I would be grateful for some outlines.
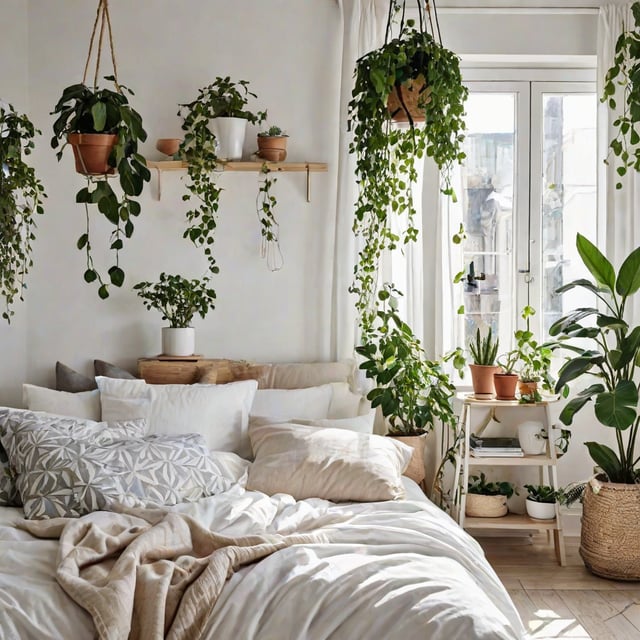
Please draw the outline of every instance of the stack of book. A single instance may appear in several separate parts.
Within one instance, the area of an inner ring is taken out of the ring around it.
[[[517,437],[478,437],[472,434],[470,436],[470,452],[473,457],[523,457],[524,454]]]

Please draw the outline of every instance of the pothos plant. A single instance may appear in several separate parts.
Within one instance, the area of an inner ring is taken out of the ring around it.
[[[213,254],[213,247],[217,225],[217,215],[222,189],[215,183],[215,176],[219,163],[216,147],[216,138],[209,126],[209,120],[218,117],[237,117],[244,118],[253,124],[258,124],[266,118],[266,112],[260,111],[255,113],[245,108],[250,98],[258,97],[248,89],[249,81],[242,80],[235,82],[228,77],[216,77],[213,83],[200,89],[195,100],[181,105],[177,114],[183,118],[182,129],[185,133],[178,154],[187,164],[187,171],[189,179],[187,186],[188,193],[183,196],[183,201],[193,201],[193,207],[186,212],[188,226],[184,233],[184,237],[189,239],[198,247],[202,247],[208,262],[210,273],[218,273],[219,269]]]
[[[76,202],[85,206],[86,229],[77,242],[77,248],[86,252],[85,282],[98,282],[98,295],[103,299],[109,297],[108,285],[94,263],[90,230],[89,204],[96,205],[98,210],[114,227],[110,237],[110,248],[115,254],[114,264],[108,269],[109,280],[114,286],[121,287],[125,279],[125,273],[120,265],[119,254],[124,245],[124,238],[130,238],[134,231],[133,219],[141,213],[141,206],[135,198],[142,193],[144,183],[151,179],[144,156],[138,151],[138,143],[146,140],[147,134],[143,127],[141,116],[129,103],[126,93],[133,95],[131,90],[117,82],[114,75],[104,78],[114,83],[115,90],[88,86],[83,83],[75,84],[65,88],[52,113],[58,115],[53,126],[52,148],[56,149],[63,143],[56,155],[59,161],[67,144],[67,137],[70,133],[99,134],[115,134],[117,139],[108,159],[109,168],[117,171],[121,194],[117,193],[110,184],[108,174],[86,176],[87,185],[76,193]]]
[[[356,156],[356,177],[359,187],[353,230],[364,241],[355,267],[354,282],[351,289],[357,296],[356,308],[360,314],[363,332],[367,333],[375,317],[375,293],[377,285],[377,268],[381,252],[395,249],[398,245],[416,240],[418,231],[414,223],[415,211],[412,188],[417,179],[415,161],[427,156],[432,157],[443,175],[442,193],[455,196],[447,173],[453,164],[465,158],[462,146],[464,138],[464,104],[469,91],[462,83],[458,56],[442,46],[439,38],[427,31],[423,3],[418,3],[419,21],[404,20],[404,2],[390,1],[385,45],[358,59],[355,71],[355,83],[348,109],[348,126],[353,135],[349,151]],[[419,127],[409,114],[407,126],[399,127],[393,124],[388,107],[389,95],[404,83],[422,76],[426,88],[417,103],[426,123]],[[391,227],[388,216],[401,213],[407,215],[407,226],[401,237]],[[390,38],[394,19],[402,7],[398,37]]]
[[[613,123],[616,133],[609,145],[611,153],[618,158],[617,172],[620,177],[625,176],[629,167],[640,172],[640,132],[638,128],[640,121],[640,2],[634,2],[631,7],[634,23],[630,28],[627,24],[616,41],[613,64],[606,73],[601,101],[606,102],[611,110],[616,111],[618,107],[618,90],[622,92],[620,113]],[[622,188],[622,182],[618,180],[616,189]]]
[[[26,287],[25,279],[32,264],[32,243],[35,239],[35,215],[43,213],[42,201],[46,196],[43,185],[37,177],[34,169],[24,159],[33,152],[35,136],[40,134],[26,115],[18,113],[12,105],[0,105],[0,294],[4,297],[5,307],[1,315],[9,324],[14,312],[12,306],[16,298],[23,301],[23,292]]]
[[[263,163],[259,175],[259,187],[256,202],[256,208],[261,230],[261,245],[260,254],[262,258],[266,259],[268,268],[272,271],[277,271],[283,267],[283,257],[279,242],[279,224],[275,217],[274,211],[277,204],[277,199],[271,190],[277,181],[276,177],[272,175],[267,163]]]

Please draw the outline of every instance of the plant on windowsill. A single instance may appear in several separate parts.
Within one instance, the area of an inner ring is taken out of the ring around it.
[[[12,307],[16,298],[23,302],[23,293],[26,288],[25,280],[32,263],[32,243],[35,239],[35,216],[43,213],[42,201],[46,196],[43,185],[37,177],[34,168],[25,162],[25,156],[29,156],[34,148],[34,139],[39,132],[26,115],[18,113],[12,105],[0,105],[0,209],[2,213],[0,228],[0,292],[6,304],[1,316],[9,323],[15,313]]]
[[[162,319],[169,321],[169,326],[162,329],[163,355],[182,356],[194,355],[195,331],[190,325],[196,312],[203,319],[209,311],[215,308],[216,293],[209,285],[209,276],[200,279],[188,279],[178,275],[167,274],[163,272],[156,283],[145,281],[137,283],[133,288],[142,300],[145,307],[150,310],[154,309],[162,313]]]
[[[479,476],[474,475],[470,476],[467,488],[465,511],[465,516],[476,517],[502,517],[508,514],[507,499],[519,493],[512,483],[505,481],[488,481],[484,473],[482,471]]]
[[[200,89],[195,100],[181,105],[177,114],[183,118],[182,129],[185,133],[177,154],[187,163],[187,171],[189,179],[187,186],[188,193],[183,196],[183,201],[191,201],[195,204],[186,214],[188,226],[182,237],[189,238],[195,246],[203,248],[211,273],[218,273],[219,269],[213,255],[213,250],[221,190],[214,178],[220,161],[224,155],[219,152],[220,139],[220,129],[216,134],[210,127],[210,123],[219,118],[236,118],[244,128],[247,122],[255,124],[262,122],[266,117],[266,112],[253,113],[246,108],[249,98],[255,96],[248,88],[248,82],[243,80],[234,83],[229,77],[217,77],[213,83]],[[242,148],[242,142],[224,142],[228,144]]]
[[[585,237],[578,233],[576,243],[579,255],[592,278],[573,281],[558,289],[559,294],[577,288],[583,288],[597,299],[599,305],[575,309],[553,324],[550,331],[571,354],[560,370],[555,390],[561,391],[571,382],[584,380],[586,376],[593,376],[596,381],[576,393],[560,412],[560,420],[567,426],[572,424],[575,414],[592,401],[596,419],[615,436],[616,448],[611,448],[608,444],[591,441],[585,443],[593,460],[601,471],[589,484],[584,494],[580,553],[587,567],[595,574],[614,579],[640,580],[640,549],[627,541],[640,538],[640,471],[636,445],[640,422],[638,385],[640,381],[640,326],[630,326],[627,320],[629,309],[640,287],[640,247],[631,252],[622,263],[617,272],[609,260]]]

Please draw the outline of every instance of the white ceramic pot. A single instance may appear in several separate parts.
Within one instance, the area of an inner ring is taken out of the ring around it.
[[[518,425],[518,438],[522,449],[525,454],[532,455],[540,455],[546,453],[546,432],[543,423],[538,421],[526,421]]]
[[[528,498],[525,500],[527,513],[531,518],[542,520],[550,520],[555,518],[556,514],[556,503],[548,503],[538,502]]]
[[[243,118],[227,117],[220,117],[210,120],[211,131],[215,134],[218,145],[217,154],[220,160],[238,160],[242,158],[243,148],[246,130],[247,120]]]
[[[163,355],[174,356],[192,356],[195,352],[195,332],[194,328],[176,328],[164,327],[162,330],[162,351]]]

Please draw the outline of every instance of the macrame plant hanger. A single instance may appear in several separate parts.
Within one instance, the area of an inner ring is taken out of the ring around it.
[[[86,85],[86,81],[89,69],[90,62],[94,47],[96,33],[99,25],[99,35],[96,47],[96,59],[93,84],[94,91],[97,89],[102,50],[104,41],[105,29],[105,24],[108,32],[108,37],[113,70],[113,80],[117,93],[123,93],[118,82],[114,45],[108,5],[108,0],[99,0],[98,6],[91,36],[88,53],[83,75],[82,84]]]

